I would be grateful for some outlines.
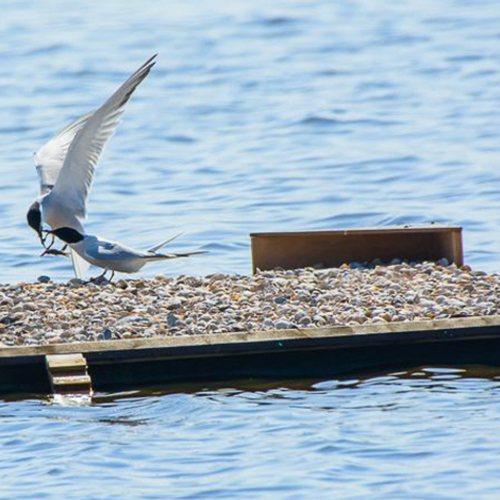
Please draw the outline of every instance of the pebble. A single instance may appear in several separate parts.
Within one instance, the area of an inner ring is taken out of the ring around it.
[[[107,328],[102,332],[102,336],[104,340],[109,340],[112,338],[113,334],[112,330],[110,328]]]
[[[128,286],[126,280],[122,280],[124,279],[120,280],[116,283],[117,288],[126,289]]]
[[[305,316],[298,320],[299,325],[306,327],[306,326],[310,326],[312,323],[312,321],[310,317],[309,316]]]
[[[288,329],[292,328],[293,325],[288,320],[284,318],[280,318],[275,324],[275,328],[280,329]]]
[[[468,264],[459,268],[443,259],[435,263],[407,263],[395,258],[389,266],[380,262],[356,263],[338,268],[261,271],[252,276],[227,275],[220,273],[203,277],[183,276],[172,278],[158,276],[153,279],[119,280],[114,283],[104,281],[99,284],[73,278],[67,283],[52,283],[49,277],[41,277],[34,283],[0,284],[0,345],[37,345],[82,341],[189,335],[243,331],[320,327],[417,321],[426,319],[500,315],[500,276],[472,269]]]
[[[179,323],[179,319],[178,318],[174,313],[170,313],[167,317],[167,325],[171,328],[175,327]]]
[[[178,309],[182,307],[182,303],[180,300],[176,299],[172,299],[166,304],[166,308],[169,309],[173,310]]]
[[[127,316],[122,318],[115,323],[115,326],[119,326],[118,327],[129,324],[130,323],[147,321],[147,319],[141,316]]]

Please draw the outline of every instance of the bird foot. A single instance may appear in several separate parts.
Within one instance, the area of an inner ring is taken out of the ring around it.
[[[110,283],[110,280],[109,280],[104,276],[103,275],[99,275],[99,276],[92,278],[90,278],[89,282],[99,285],[104,284]]]

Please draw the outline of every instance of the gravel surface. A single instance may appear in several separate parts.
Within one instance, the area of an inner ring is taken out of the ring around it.
[[[215,274],[203,277],[180,276],[176,278],[160,277],[152,279],[121,280],[111,283],[89,283],[74,279],[66,283],[52,283],[48,277],[40,277],[37,283],[21,283],[13,285],[0,285],[0,346],[51,344],[65,342],[211,333],[385,323],[500,314],[500,275],[471,270],[469,266],[458,268],[443,260],[438,263],[411,264],[395,262],[388,266],[352,264],[333,269],[316,270],[311,268],[288,271],[281,270],[261,272],[252,276]]]

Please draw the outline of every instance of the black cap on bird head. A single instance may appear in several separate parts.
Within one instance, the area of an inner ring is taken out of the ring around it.
[[[41,240],[43,240],[42,227],[42,216],[40,208],[40,204],[38,202],[34,202],[30,207],[27,213],[27,221],[29,226],[36,231],[39,236]]]
[[[72,244],[77,243],[83,240],[85,236],[78,231],[72,228],[66,227],[62,227],[49,232],[65,242],[65,243]]]

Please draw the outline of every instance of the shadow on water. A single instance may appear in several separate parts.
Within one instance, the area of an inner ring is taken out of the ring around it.
[[[29,400],[37,400],[47,405],[64,406],[75,406],[99,405],[117,401],[139,398],[156,397],[177,394],[189,394],[201,397],[212,394],[217,394],[229,396],[247,392],[265,393],[280,389],[285,389],[291,391],[314,391],[320,389],[334,389],[348,386],[354,389],[359,386],[368,383],[389,383],[399,381],[413,381],[417,380],[431,382],[435,388],[442,381],[465,379],[481,379],[495,381],[500,381],[500,367],[481,365],[461,365],[457,366],[419,366],[404,370],[393,371],[381,370],[369,370],[337,377],[328,380],[317,378],[293,379],[281,379],[271,380],[254,378],[201,383],[193,382],[154,385],[138,389],[113,392],[95,392],[92,397],[77,395],[66,396],[29,393],[3,395],[1,401],[10,402]]]
[[[315,378],[299,379],[278,379],[274,380],[248,379],[198,383],[194,382],[167,384],[160,384],[135,390],[114,392],[95,392],[91,398],[86,396],[72,395],[66,397],[41,394],[11,394],[2,396],[1,401],[10,402],[29,400],[37,400],[48,405],[71,406],[101,405],[116,401],[139,398],[156,397],[177,394],[189,394],[202,397],[212,394],[224,395],[229,397],[244,392],[268,393],[278,389],[285,389],[291,391],[310,391],[348,387],[354,389],[359,386],[368,383],[382,383],[389,384],[398,381],[425,381],[431,383],[433,387],[439,386],[441,380],[445,388],[444,381],[466,379],[481,379],[495,381],[500,381],[500,367],[481,365],[462,365],[458,366],[420,366],[405,370],[392,371],[380,370],[371,370],[339,377],[329,380]]]
[[[464,365],[457,367],[441,367],[421,366],[402,371],[393,372],[381,371],[368,371],[353,375],[342,376],[329,381],[323,379],[277,380],[268,380],[250,379],[199,384],[193,383],[158,385],[145,389],[123,393],[96,394],[93,399],[94,403],[130,397],[160,396],[161,395],[182,393],[203,396],[214,393],[219,393],[229,395],[244,392],[257,392],[261,393],[270,392],[277,389],[284,389],[292,391],[312,391],[327,388],[332,389],[349,386],[353,389],[360,385],[367,383],[388,383],[399,380],[426,380],[439,384],[439,381],[462,379],[475,379],[500,380],[500,367],[494,367],[483,365]]]

